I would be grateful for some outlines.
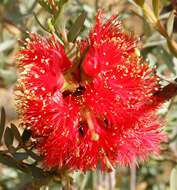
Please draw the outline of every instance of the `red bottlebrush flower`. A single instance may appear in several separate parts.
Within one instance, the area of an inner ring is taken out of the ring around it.
[[[56,41],[54,36],[51,37],[51,39],[47,40],[43,38],[38,35],[31,33],[30,36],[31,39],[27,39],[26,42],[27,46],[19,52],[19,56],[18,56],[20,60],[19,67],[21,77],[20,78],[19,85],[23,85],[23,89],[29,94],[33,94],[39,96],[44,94],[51,93],[56,89],[60,89],[64,83],[64,79],[62,73],[68,69],[71,65],[71,63],[66,56],[64,51],[64,47]]]
[[[161,102],[156,99],[153,95],[160,88],[157,77],[154,73],[153,69],[139,57],[135,54],[136,43],[135,39],[122,31],[121,25],[114,16],[103,23],[100,12],[97,17],[96,25],[90,33],[89,39],[81,42],[81,55],[85,50],[86,54],[84,60],[79,64],[73,64],[68,60],[63,47],[52,37],[49,41],[33,34],[31,40],[27,42],[26,48],[20,51],[20,57],[19,70],[21,74],[19,80],[22,93],[19,97],[19,109],[22,110],[20,115],[23,122],[28,123],[33,133],[33,137],[38,141],[38,150],[44,157],[43,163],[45,168],[52,168],[63,167],[72,170],[86,170],[95,169],[99,164],[102,170],[115,168],[117,164],[124,165],[131,165],[133,160],[145,160],[149,154],[159,152],[160,143],[164,138],[159,120],[155,112]],[[39,77],[35,77],[36,73]],[[44,92],[41,88],[45,88]]]

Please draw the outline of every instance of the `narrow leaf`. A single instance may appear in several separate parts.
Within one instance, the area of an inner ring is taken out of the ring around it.
[[[34,17],[39,25],[44,31],[49,32],[47,28],[46,29],[44,25],[43,27],[43,25],[39,20],[36,14],[37,13],[33,13]]]
[[[14,159],[18,161],[21,161],[28,158],[28,154],[25,152],[17,152],[13,154]]]
[[[0,43],[0,52],[2,52],[11,48],[12,48],[12,47],[16,42],[16,40],[14,39],[9,39],[11,40],[7,40],[5,41]]]
[[[86,12],[82,12],[84,13],[80,13],[82,14],[79,16],[71,27],[68,33],[68,41],[73,42],[77,37],[80,33],[84,25],[84,24],[86,17]]]
[[[135,3],[141,7],[144,5],[145,0],[134,0]]]
[[[63,9],[63,6],[69,1],[67,0],[61,0],[57,2],[56,1],[58,8],[58,10],[55,14],[55,18],[57,18],[59,16]]]
[[[27,151],[27,152],[30,157],[37,161],[41,161],[43,158],[43,157],[38,155],[32,151],[30,150]]]
[[[171,173],[170,178],[170,190],[177,190],[177,170],[174,168]]]
[[[30,139],[31,135],[31,131],[27,129],[24,129],[23,133],[21,138],[22,138],[23,143],[25,143]]]
[[[1,163],[10,167],[16,168],[16,163],[13,158],[9,156],[3,155],[0,154],[0,163]]]
[[[12,122],[11,124],[11,128],[14,135],[17,141],[18,140],[20,143],[22,141],[20,133],[17,128]]]
[[[7,155],[1,154],[0,155],[0,163],[1,163],[9,167],[15,168],[27,173],[28,172],[28,168],[24,166],[22,166],[14,160],[15,159]]]
[[[167,32],[170,37],[172,37],[174,24],[175,16],[175,11],[172,11],[168,18],[167,23]]]
[[[41,179],[46,177],[43,170],[40,168],[34,166],[30,166],[31,172],[34,178],[36,178]]]
[[[84,178],[81,184],[80,190],[81,189],[82,190],[86,189],[86,187],[89,181],[90,182],[89,180],[90,178],[91,177],[89,172],[87,172],[84,176]]]
[[[164,64],[167,68],[168,66],[168,69],[176,75],[176,70],[174,68],[173,59],[171,55],[163,48],[159,47],[157,47],[153,49],[152,52],[155,56],[157,60],[160,60],[162,64]]]
[[[42,0],[38,0],[38,3],[45,9],[47,9],[45,10],[52,14],[52,10],[50,6],[46,1]]]
[[[5,110],[3,107],[1,110],[1,114],[0,127],[0,144],[2,139],[2,138],[5,126],[5,121],[6,115],[5,114]]]
[[[59,12],[56,14],[60,14],[60,12],[61,12],[63,7],[68,1],[69,0],[60,0],[59,2],[58,0],[57,6],[58,4]]]
[[[67,4],[68,0],[59,0],[61,1],[57,1],[59,2],[57,3],[60,9],[66,2]]]
[[[13,132],[12,132],[11,128],[7,127],[4,134],[4,141],[7,147],[11,146],[13,142],[14,138]]]
[[[160,0],[152,0],[153,9],[154,13],[157,18],[159,17],[160,7]]]

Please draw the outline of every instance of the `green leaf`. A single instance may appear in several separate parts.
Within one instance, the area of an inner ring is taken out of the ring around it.
[[[5,121],[6,115],[5,114],[5,110],[3,107],[1,110],[1,114],[0,127],[0,144],[1,142],[4,131],[5,125]]]
[[[6,51],[7,50],[13,47],[16,42],[16,40],[14,39],[10,39],[5,41],[1,43],[0,44],[0,52]]]
[[[87,182],[85,186],[85,189],[94,189],[94,177],[95,173],[94,175],[95,172],[88,172],[90,173],[88,177]]]
[[[57,2],[59,8],[61,11],[61,9],[63,6],[65,4],[69,1],[67,0],[59,0],[61,1]]]
[[[43,170],[40,168],[34,166],[30,166],[31,172],[34,178],[36,178],[41,179],[46,177]]]
[[[69,1],[67,0],[61,0],[56,2],[58,10],[59,11],[55,12],[53,20],[53,21],[54,26],[60,16],[62,14],[64,5]]]
[[[28,154],[25,152],[17,152],[13,154],[14,159],[18,161],[21,161],[28,158]]]
[[[49,32],[54,33],[55,32],[55,28],[52,22],[52,19],[50,17],[47,21],[48,26],[49,30]]]
[[[145,0],[134,0],[135,3],[141,7],[143,7],[143,6],[145,2]]]
[[[43,157],[38,155],[32,151],[31,150],[27,150],[28,155],[32,158],[37,161],[41,161],[43,158]]]
[[[154,13],[157,18],[159,17],[160,7],[160,0],[152,0],[153,9]]]
[[[177,190],[177,171],[174,167],[174,170],[173,168],[170,176],[170,190]]]
[[[6,146],[8,147],[12,145],[14,138],[13,132],[12,132],[11,128],[7,127],[4,134],[4,141]]]
[[[68,40],[69,42],[73,42],[77,37],[80,33],[82,28],[83,28],[86,17],[86,12],[82,12],[84,13],[80,13],[82,14],[79,16],[71,27],[68,33]]]
[[[11,124],[11,128],[14,135],[17,141],[18,140],[20,143],[22,141],[20,133],[17,128],[12,122]]]
[[[25,143],[30,139],[31,135],[31,131],[27,129],[24,129],[23,133],[21,138],[22,138],[23,143]]]
[[[84,178],[81,184],[80,190],[82,190],[86,189],[86,187],[88,183],[89,181],[90,183],[90,177],[91,177],[89,172],[87,172],[84,176]]]
[[[172,37],[174,24],[175,16],[175,11],[172,11],[168,18],[167,23],[167,32],[170,37]]]
[[[58,11],[56,12],[54,17],[55,17],[56,20],[57,18],[60,14],[62,12],[64,5],[69,1],[67,0],[61,0],[57,2],[56,2],[58,7]]]
[[[1,154],[0,155],[0,163],[1,163],[9,167],[15,168],[27,173],[28,172],[28,168],[23,166],[23,167],[18,163],[14,160],[15,159],[7,155]]]
[[[51,32],[49,31],[47,30],[49,29],[45,28],[45,26],[43,26],[41,22],[39,20],[36,14],[37,13],[33,13],[34,16],[37,22],[42,29],[47,32]]]
[[[11,69],[7,70],[5,69],[1,69],[0,72],[0,78],[3,78],[5,84],[9,85],[10,84],[14,84],[12,83],[16,82],[17,77],[15,69]]]
[[[17,167],[16,164],[15,160],[11,157],[10,156],[2,155],[0,153],[0,163],[1,163],[10,167],[16,168]]]
[[[52,14],[52,10],[50,6],[47,1],[43,0],[38,0],[38,3],[45,9],[47,9],[45,10]]]
[[[53,25],[56,26],[56,24],[58,24],[62,26],[63,25],[65,25],[64,16],[64,12],[63,14],[64,9],[64,5],[69,1],[67,0],[60,0],[56,2],[58,10],[59,11],[56,11],[52,20]]]
[[[161,64],[167,67],[168,67],[168,68],[172,73],[176,75],[176,71],[174,67],[173,60],[173,56],[172,58],[171,54],[168,53],[165,49],[160,47],[157,47],[153,49],[152,52],[155,56],[158,61],[162,63]]]

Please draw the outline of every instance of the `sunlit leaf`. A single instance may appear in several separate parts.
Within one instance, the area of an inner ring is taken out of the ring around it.
[[[60,10],[63,6],[63,5],[67,3],[69,1],[67,0],[59,0],[61,1],[57,1],[59,2],[57,3]]]
[[[33,13],[34,17],[39,25],[44,31],[49,32],[47,28],[46,29],[44,25],[43,27],[43,25],[39,20],[36,14],[37,13]]]
[[[153,51],[152,51],[155,56],[157,60],[164,64],[164,66],[166,66],[172,73],[176,74],[176,70],[175,70],[173,62],[173,58],[172,58],[171,54],[168,53],[164,48],[158,47],[156,48],[154,48]]]
[[[89,172],[87,172],[84,176],[84,178],[81,185],[80,189],[83,190],[84,190],[87,185],[90,178],[91,177]]]
[[[145,0],[134,0],[135,3],[142,7],[144,4]]]
[[[172,11],[168,18],[167,23],[167,32],[170,37],[172,36],[174,24],[175,16],[175,11]]]
[[[1,69],[0,72],[0,78],[3,78],[4,82],[4,83],[8,85],[9,84],[14,84],[12,83],[16,82],[17,77],[15,69],[11,69],[7,70],[5,69]]]
[[[1,43],[0,44],[0,52],[2,52],[9,49],[13,47],[16,42],[16,40],[14,39],[10,39],[5,41]]]
[[[159,17],[160,7],[160,0],[152,0],[153,10],[156,17]]]
[[[47,2],[46,0],[38,0],[38,2],[45,10],[46,8],[46,12],[47,11],[50,13],[52,13],[52,10],[50,6]]]
[[[174,168],[171,173],[170,178],[170,190],[177,190],[177,172],[176,168]]]
[[[76,20],[72,26],[71,27],[68,33],[68,41],[73,42],[77,37],[80,33],[84,25],[84,24],[86,17],[86,12],[83,12]]]

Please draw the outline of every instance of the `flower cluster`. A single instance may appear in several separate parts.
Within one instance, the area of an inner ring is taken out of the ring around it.
[[[136,40],[130,35],[124,32],[119,21],[113,16],[104,22],[103,15],[99,13],[96,20],[96,24],[91,31],[88,38],[80,42],[76,42],[79,52],[76,59],[69,60],[65,51],[65,47],[53,36],[47,39],[35,34],[31,33],[30,38],[26,40],[25,47],[19,52],[18,56],[19,62],[18,66],[20,75],[18,83],[18,88],[21,93],[17,96],[19,114],[22,122],[27,124],[30,128],[34,137],[38,143],[37,149],[44,157],[43,164],[46,169],[56,168],[67,168],[73,170],[90,170],[100,166],[102,170],[113,169],[117,164],[124,165],[131,165],[132,161],[137,160],[144,160],[152,153],[158,153],[160,143],[164,138],[159,120],[155,113],[160,103],[154,95],[160,88],[158,78],[148,64],[143,61],[136,53]],[[82,57],[79,62],[78,57]]]

